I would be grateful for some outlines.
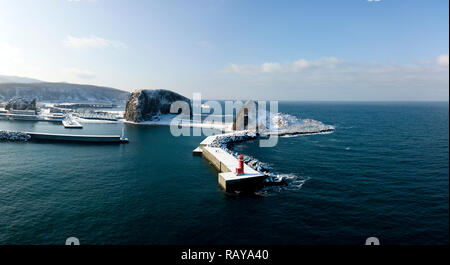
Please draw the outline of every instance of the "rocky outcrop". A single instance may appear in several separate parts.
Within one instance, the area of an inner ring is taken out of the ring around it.
[[[245,103],[237,113],[233,124],[232,129],[236,131],[249,130],[253,130],[264,136],[273,135],[283,136],[286,135],[293,135],[312,134],[333,132],[335,128],[331,125],[327,125],[319,121],[311,119],[300,119],[292,115],[281,113],[273,113],[266,111],[265,106],[259,106],[257,102],[250,100]]]
[[[170,114],[170,107],[172,103],[178,101],[182,101],[187,102],[191,107],[191,101],[187,98],[177,93],[168,90],[160,89],[153,90],[138,90],[132,93],[126,104],[126,109],[124,117],[126,121],[137,122],[150,121],[159,120],[160,116],[166,114]]]
[[[32,110],[36,111],[36,99],[31,99],[20,97],[13,97],[13,98],[9,100],[5,107],[5,109],[10,110]]]

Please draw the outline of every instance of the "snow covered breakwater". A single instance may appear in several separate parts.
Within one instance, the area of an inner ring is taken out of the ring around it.
[[[246,141],[251,140],[257,140],[260,136],[256,131],[252,130],[248,130],[246,131],[239,131],[225,134],[217,136],[209,146],[214,147],[221,148],[238,159],[239,153],[232,150],[233,145],[237,143]],[[257,159],[247,155],[243,155],[244,161],[245,164],[257,171],[264,173],[267,177],[265,181],[267,183],[279,183],[283,181],[277,178],[277,175],[269,172],[269,166],[262,162]]]
[[[0,142],[12,141],[17,142],[27,142],[29,139],[30,141],[31,136],[27,134],[22,132],[6,131],[0,131]]]
[[[258,129],[237,131],[220,135],[217,135],[210,145],[212,147],[219,147],[238,159],[239,153],[232,150],[234,144],[250,140],[255,140],[259,138],[264,138],[272,136],[284,136],[307,135],[315,134],[330,133],[335,130],[334,126],[325,124],[319,121],[308,119],[298,119],[297,117],[286,114],[278,113],[270,115],[269,128],[260,125]],[[285,177],[271,172],[268,170],[270,169],[269,165],[253,157],[247,155],[243,155],[245,164],[257,171],[264,173],[267,177],[264,182],[268,185],[287,185],[291,176],[285,175]]]

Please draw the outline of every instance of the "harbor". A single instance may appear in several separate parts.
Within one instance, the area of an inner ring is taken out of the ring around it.
[[[419,250],[432,248],[444,253],[450,242],[449,157],[450,1],[399,1],[377,0],[345,1],[260,1],[254,0],[142,1],[70,0],[38,1],[0,0],[0,244],[7,254],[22,246],[42,246],[41,250],[100,246],[94,255],[100,258],[119,256],[118,248],[135,249],[159,264],[297,264],[316,257],[358,259],[343,252],[352,247],[366,257],[378,255],[377,249],[410,246],[418,250],[395,251],[402,257],[426,256],[437,260],[439,256]]]
[[[83,127],[82,122],[97,122],[101,121],[116,122],[123,118],[123,111],[112,109],[118,106],[111,103],[55,103],[44,103],[38,102],[36,98],[32,99],[18,96],[12,98],[7,102],[0,104],[0,119],[5,120],[32,121],[40,122],[40,121],[61,123],[66,129],[82,129]]]

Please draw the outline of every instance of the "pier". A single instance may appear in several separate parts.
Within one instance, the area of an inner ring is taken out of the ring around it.
[[[121,137],[120,135],[81,135],[59,134],[44,133],[28,132],[24,132],[31,137],[29,141],[63,142],[84,143],[107,144],[117,144],[128,143],[128,138]]]
[[[113,108],[117,105],[110,103],[62,103],[58,104],[53,105],[58,108],[66,108],[70,109],[79,108]]]
[[[33,121],[37,121],[52,122],[56,122],[61,123],[62,118],[56,118],[49,116],[30,115],[16,114],[4,113],[0,112],[0,119],[9,120],[16,120]]]
[[[221,148],[210,146],[216,137],[224,135],[217,135],[213,136],[210,136],[203,140],[197,148],[193,150],[193,155],[201,155],[219,171],[218,176],[218,184],[226,191],[253,189],[258,186],[262,186],[263,182],[266,177],[264,173],[257,171],[245,164],[244,165],[244,173],[239,175],[235,173],[235,169],[238,167],[239,163],[238,159]]]
[[[0,118],[6,119],[17,120],[21,120],[38,121],[39,119],[39,117],[37,115],[33,114],[34,115],[28,114],[18,114],[4,113],[0,113]]]

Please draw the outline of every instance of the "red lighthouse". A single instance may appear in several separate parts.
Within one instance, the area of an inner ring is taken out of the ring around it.
[[[243,156],[241,153],[238,158],[238,168],[236,168],[236,175],[239,175],[244,174],[244,163]]]

